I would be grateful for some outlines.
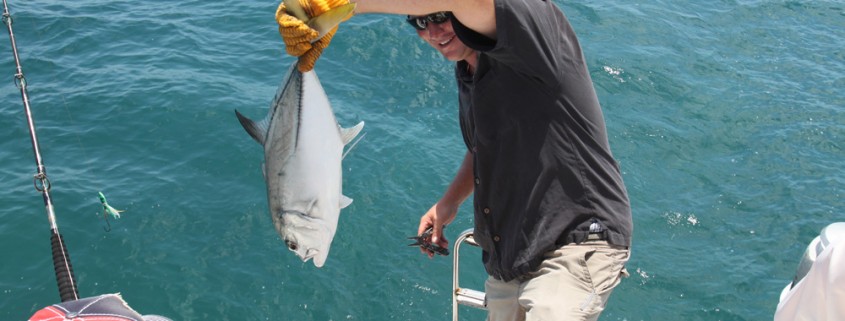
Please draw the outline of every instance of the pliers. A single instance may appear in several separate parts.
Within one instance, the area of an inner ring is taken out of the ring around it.
[[[442,247],[436,244],[431,243],[431,235],[433,232],[433,227],[429,227],[424,233],[418,236],[407,237],[410,239],[415,240],[415,242],[408,245],[409,246],[418,246],[428,251],[444,256],[448,256],[449,252],[447,248]]]

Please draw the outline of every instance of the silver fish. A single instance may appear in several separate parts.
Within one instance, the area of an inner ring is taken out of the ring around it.
[[[322,267],[327,259],[331,243],[336,231],[340,210],[353,201],[342,194],[342,173],[341,164],[344,146],[350,143],[364,127],[364,121],[350,128],[341,128],[338,124],[331,106],[315,71],[299,73],[294,62],[277,92],[266,119],[261,122],[252,121],[236,111],[236,115],[246,131],[264,147],[264,173],[267,189],[270,212],[275,228],[290,250],[305,262],[312,258],[315,266]]]

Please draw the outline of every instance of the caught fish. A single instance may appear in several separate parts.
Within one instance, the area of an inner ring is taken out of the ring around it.
[[[304,73],[299,72],[294,62],[277,93],[265,120],[256,122],[235,111],[242,126],[264,149],[264,171],[271,217],[277,231],[289,249],[305,262],[312,258],[315,266],[322,267],[326,261],[337,226],[340,210],[353,201],[342,194],[342,175],[341,164],[344,146],[352,142],[364,126],[363,121],[350,128],[341,128],[338,124],[328,99],[314,70]]]

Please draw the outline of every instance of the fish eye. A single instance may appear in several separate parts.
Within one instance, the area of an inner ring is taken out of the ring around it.
[[[286,240],[285,242],[289,249],[293,251],[295,251],[299,248],[298,247],[297,243],[289,241]]]

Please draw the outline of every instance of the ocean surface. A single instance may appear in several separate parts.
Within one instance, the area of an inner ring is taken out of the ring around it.
[[[421,215],[441,196],[465,152],[459,131],[452,65],[417,37],[400,15],[359,15],[344,23],[316,68],[342,126],[366,121],[366,136],[343,162],[344,193],[355,201],[342,212],[329,259],[321,270],[302,262],[285,248],[270,221],[261,166],[263,151],[243,130],[234,116],[235,108],[253,119],[263,117],[292,59],[285,52],[274,21],[276,1],[78,1],[8,0],[59,227],[70,253],[81,297],[118,292],[140,313],[165,315],[176,320],[451,320],[451,257],[429,259],[407,245]],[[631,274],[615,291],[601,320],[772,320],[780,292],[791,279],[807,244],[828,224],[845,218],[845,1],[746,0],[557,1],[579,35],[606,118],[612,149],[622,168],[632,204],[635,225],[634,248],[628,268]],[[49,224],[41,195],[32,187],[36,168],[8,35],[3,30],[0,39],[0,133],[0,320],[25,320],[40,308],[60,301],[51,261]],[[482,289],[485,276],[477,249],[466,246],[461,255],[463,287]],[[101,190],[115,208],[126,210],[107,233],[97,194]],[[471,208],[465,204],[457,220],[445,231],[450,240],[472,225]],[[485,313],[462,306],[461,320],[484,320]]]

